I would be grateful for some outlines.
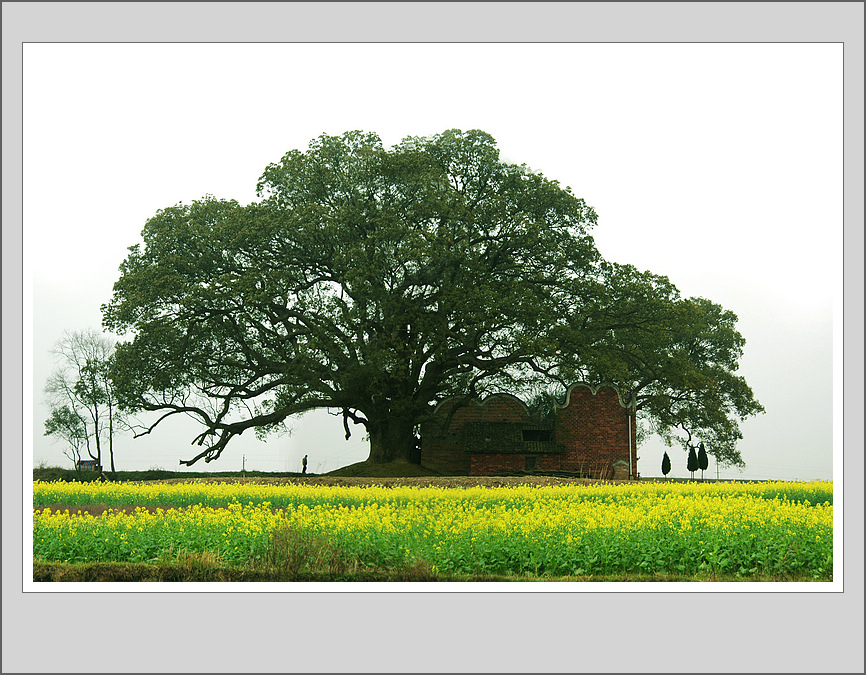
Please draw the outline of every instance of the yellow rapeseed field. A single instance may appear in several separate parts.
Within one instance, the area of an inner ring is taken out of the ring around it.
[[[145,484],[35,482],[34,487],[34,556],[40,560],[156,562],[190,551],[208,552],[227,565],[256,565],[270,559],[275,532],[295,532],[318,537],[362,568],[383,569],[422,562],[439,574],[483,573],[556,577],[624,573],[691,575],[716,573],[744,577],[774,575],[823,580],[832,579],[833,483],[641,483],[487,488],[379,487],[339,487],[215,483]],[[97,516],[88,514],[93,504],[105,505],[109,510]],[[60,512],[46,507],[63,504]]]

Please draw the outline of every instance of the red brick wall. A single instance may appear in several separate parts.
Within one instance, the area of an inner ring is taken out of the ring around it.
[[[515,397],[505,394],[489,396],[484,402],[471,401],[457,409],[448,427],[442,428],[434,422],[427,422],[421,426],[421,465],[444,473],[471,474],[470,453],[462,449],[461,438],[462,427],[467,423],[480,421],[497,422],[518,422],[529,421],[528,411],[523,403]],[[444,420],[448,414],[457,404],[457,399],[450,399],[442,402],[435,411]],[[522,458],[520,470],[524,467]]]
[[[536,471],[581,471],[596,478],[610,478],[613,473],[613,463],[619,460],[629,461],[629,427],[631,431],[632,476],[637,476],[636,420],[621,403],[619,396],[613,387],[601,387],[595,393],[586,385],[576,385],[569,390],[566,406],[559,410],[554,428],[555,442],[566,447],[566,453],[536,454]],[[432,421],[421,426],[421,464],[442,473],[478,475],[494,475],[499,473],[525,470],[525,455],[518,453],[474,453],[462,447],[462,428],[466,423],[479,421],[496,422],[531,422],[527,409],[519,399],[505,394],[490,397],[482,402],[473,401],[457,409],[449,426],[443,429]],[[453,399],[443,402],[436,410],[443,421],[458,402]]]
[[[569,448],[561,458],[562,470],[576,471],[583,470],[593,477],[611,477],[613,463],[619,460],[629,461],[629,429],[631,429],[632,457],[632,474],[636,477],[637,467],[635,442],[636,432],[636,421],[628,409],[622,406],[616,390],[611,387],[600,387],[594,395],[589,386],[577,385],[570,389],[567,405],[559,412],[555,429],[555,441]]]

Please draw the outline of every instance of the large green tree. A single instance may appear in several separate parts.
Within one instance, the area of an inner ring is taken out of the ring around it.
[[[287,418],[319,407],[340,411],[348,437],[351,423],[364,426],[370,441],[370,462],[408,460],[417,426],[445,396],[475,396],[503,388],[524,395],[575,379],[613,382],[639,397],[641,410],[657,432],[672,434],[678,424],[729,442],[736,440],[736,419],[760,410],[745,382],[732,376],[743,340],[733,328],[734,316],[704,300],[682,300],[668,280],[602,260],[590,235],[596,213],[567,188],[527,168],[501,161],[494,139],[482,131],[451,130],[428,138],[411,137],[387,150],[375,134],[353,132],[314,139],[306,152],[294,150],[266,169],[258,184],[259,201],[246,205],[211,197],[161,210],[144,225],[144,244],[131,247],[110,302],[103,307],[105,327],[133,338],[118,346],[113,377],[125,408],[159,413],[147,433],[172,414],[192,415],[204,425],[194,441],[202,449],[184,464],[217,459],[232,438],[252,428],[261,434],[279,428]]]

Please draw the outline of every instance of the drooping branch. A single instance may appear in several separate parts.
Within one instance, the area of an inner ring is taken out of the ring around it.
[[[230,440],[235,434],[226,430],[220,435],[220,439],[214,444],[208,447],[190,460],[179,460],[179,465],[191,466],[204,457],[206,463],[214,460],[218,458]],[[207,434],[215,435],[215,432],[209,430]]]
[[[343,425],[345,432],[345,439],[349,441],[351,434],[348,424],[348,420],[351,419],[354,425],[360,424],[367,425],[368,421],[366,418],[360,417],[356,414],[352,412],[346,406],[342,410]]]
[[[233,423],[212,423],[209,428],[200,434],[193,440],[192,444],[202,445],[208,437],[218,435],[220,439],[191,460],[180,460],[180,464],[190,466],[202,458],[207,462],[217,459],[232,437],[242,434],[246,429],[282,422],[288,415],[282,410],[265,415],[261,415]]]

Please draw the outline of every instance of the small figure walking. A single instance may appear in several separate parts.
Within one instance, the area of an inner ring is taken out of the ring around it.
[[[306,455],[305,455],[302,460],[302,474],[306,474],[308,460],[308,456]]]

